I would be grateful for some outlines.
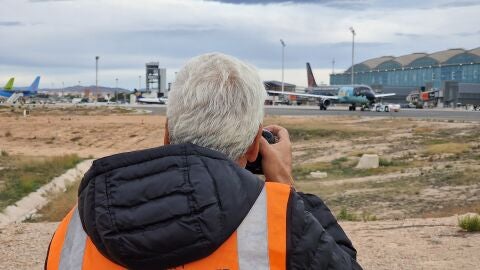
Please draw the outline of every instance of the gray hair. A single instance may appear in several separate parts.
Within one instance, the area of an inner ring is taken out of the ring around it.
[[[218,53],[209,53],[192,58],[178,73],[169,96],[167,111],[169,137],[171,144],[191,143],[224,153],[232,160],[236,160],[242,156],[253,142],[264,116],[264,103],[266,96],[266,91],[256,69],[234,57]]]

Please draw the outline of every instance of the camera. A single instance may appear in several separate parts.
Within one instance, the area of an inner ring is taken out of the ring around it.
[[[246,166],[246,169],[255,174],[263,174],[262,163],[262,158],[259,152],[257,159],[253,162],[248,162]],[[263,130],[262,131],[262,136],[266,139],[269,144],[274,144],[278,142],[278,137],[269,131],[265,129]]]

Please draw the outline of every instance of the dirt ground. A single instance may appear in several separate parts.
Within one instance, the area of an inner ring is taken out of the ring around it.
[[[113,114],[109,112],[98,113],[91,115],[79,114],[75,111],[63,112],[54,111],[44,115],[36,115],[32,113],[28,118],[17,115],[0,115],[0,149],[6,151],[12,155],[19,154],[45,156],[51,156],[75,153],[82,157],[91,157],[98,158],[117,153],[142,149],[163,145],[165,117],[161,116],[118,114]]]
[[[331,116],[327,117],[290,117],[268,116],[265,122],[284,125],[288,128],[293,141],[295,175],[297,189],[318,194],[336,214],[343,208],[351,214],[352,220],[369,220],[365,222],[342,221],[342,225],[358,250],[359,260],[365,269],[476,269],[480,262],[480,234],[465,233],[459,230],[456,215],[471,212],[480,212],[480,129],[479,123],[399,119]],[[12,155],[51,156],[74,153],[86,158],[91,157],[97,158],[117,153],[159,146],[163,144],[165,117],[137,114],[128,111],[105,109],[81,110],[63,109],[34,111],[26,118],[19,112],[0,110],[0,150]],[[0,269],[38,269],[42,267],[46,248],[56,225],[52,223],[23,223],[0,229]],[[361,171],[352,169],[363,153],[374,153],[380,155],[381,168]],[[315,171],[328,172],[328,177],[319,179],[309,175]]]
[[[480,234],[469,234],[458,230],[456,217],[446,217],[448,218],[424,219],[410,219],[399,221],[355,222],[340,222],[342,226],[351,239],[358,252],[358,260],[364,269],[392,270],[428,269],[433,270],[468,269],[477,269],[480,264],[479,246],[480,240]],[[42,269],[50,239],[58,223],[23,223],[15,226],[11,226],[0,231],[0,263],[1,269],[7,270]]]

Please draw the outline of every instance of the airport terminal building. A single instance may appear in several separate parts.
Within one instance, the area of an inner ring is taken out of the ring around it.
[[[446,103],[459,103],[480,104],[480,47],[471,50],[457,49],[451,49],[430,54],[424,53],[415,53],[397,57],[391,56],[383,56],[378,58],[370,59],[354,65],[354,83],[368,85],[375,89],[386,93],[393,92],[398,93],[395,101],[399,102],[407,96],[413,90],[422,88],[431,89],[439,89]],[[351,84],[351,67],[343,73],[333,74],[330,75],[330,85],[346,85]]]

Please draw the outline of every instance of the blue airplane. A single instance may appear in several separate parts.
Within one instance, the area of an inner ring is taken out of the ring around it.
[[[352,111],[356,110],[356,106],[360,106],[362,110],[371,108],[377,99],[395,95],[395,93],[377,94],[367,85],[354,85],[338,86],[338,90],[337,95],[327,95],[315,94],[318,87],[316,83],[309,63],[307,63],[307,70],[308,86],[307,90],[311,90],[310,93],[282,92],[280,91],[266,91],[272,94],[289,95],[315,98],[317,99],[320,110],[327,110],[327,107],[331,105],[333,99],[340,103],[351,104],[348,109]]]
[[[10,86],[11,87],[1,88],[0,89],[0,97],[7,98],[7,99],[13,95],[13,94],[18,93],[22,94],[24,97],[27,96],[32,96],[37,94],[39,84],[40,80],[40,76],[37,76],[33,82],[29,87],[13,87],[13,80],[11,80],[7,83],[7,86],[9,86],[9,83],[12,82]]]

